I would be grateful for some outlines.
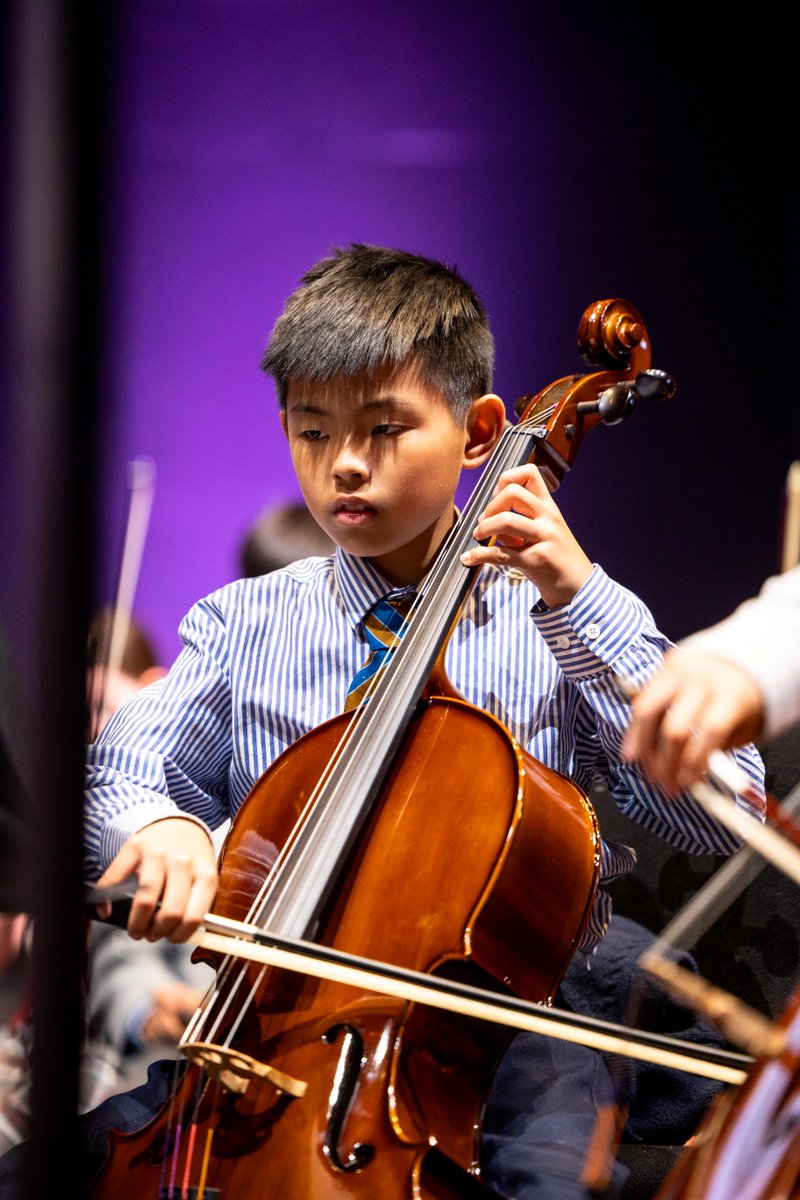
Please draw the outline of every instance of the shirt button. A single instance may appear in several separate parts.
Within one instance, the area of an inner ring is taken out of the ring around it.
[[[556,644],[559,648],[564,649],[569,648],[570,644],[570,640],[568,636],[564,635],[561,635],[556,638]]]
[[[601,630],[599,624],[593,622],[586,625],[585,633],[588,640],[595,640],[599,637]]]

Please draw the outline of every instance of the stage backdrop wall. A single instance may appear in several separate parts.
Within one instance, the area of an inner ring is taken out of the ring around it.
[[[752,26],[721,31],[626,11],[610,29],[594,6],[456,2],[375,4],[357,0],[132,0],[120,8],[111,233],[107,414],[102,482],[103,573],[98,601],[112,599],[125,508],[126,464],[139,455],[153,458],[158,481],[135,606],[165,661],[178,652],[177,624],[190,603],[239,574],[238,548],[250,521],[264,505],[297,496],[271,382],[259,371],[259,359],[284,299],[306,268],[336,245],[371,241],[429,254],[459,266],[485,299],[497,340],[496,389],[508,403],[582,367],[574,348],[578,321],[589,302],[622,295],[639,307],[650,332],[655,364],[679,381],[675,400],[640,408],[627,424],[592,433],[558,499],[590,556],[644,597],[665,631],[676,638],[720,616],[778,566],[784,478],[798,450],[793,164],[796,148],[794,110],[779,36]]]

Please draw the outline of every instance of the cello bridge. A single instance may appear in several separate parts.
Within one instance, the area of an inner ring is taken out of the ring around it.
[[[237,1050],[207,1042],[190,1042],[180,1047],[182,1051],[191,1062],[200,1067],[228,1091],[243,1094],[252,1080],[269,1082],[280,1092],[295,1098],[303,1097],[307,1088],[307,1083]]]

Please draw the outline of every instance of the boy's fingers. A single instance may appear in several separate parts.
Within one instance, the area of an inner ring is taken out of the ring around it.
[[[476,540],[482,541],[488,538],[495,538],[508,548],[522,549],[537,541],[536,526],[530,516],[520,513],[515,510],[505,510],[494,514],[484,514],[475,530]]]
[[[511,468],[500,475],[495,489],[495,496],[506,487],[516,485],[528,492],[536,495],[543,499],[550,499],[550,493],[538,468],[532,464],[524,464],[517,467]]]
[[[90,897],[103,890],[110,894],[98,903],[89,898],[86,903],[94,903],[98,919],[107,920],[113,913],[113,900],[118,899],[126,899],[134,895],[138,887],[137,873],[141,860],[133,845],[128,842],[100,877],[90,893]]]
[[[532,519],[542,511],[542,504],[545,497],[515,481],[498,490],[488,502],[482,514],[481,519],[510,511],[519,513]],[[548,503],[552,502],[547,495]]]
[[[169,940],[174,943],[186,941],[202,923],[212,905],[216,892],[217,878],[215,870],[213,876],[202,873],[193,874],[182,908],[180,920],[174,923],[168,934]]]
[[[132,902],[128,923],[128,931],[134,938],[161,936],[161,926],[164,922],[157,919],[166,874],[163,862],[157,862],[150,857],[142,868],[136,892]]]
[[[134,876],[140,864],[141,857],[133,842],[128,841],[100,877],[95,886],[98,890],[112,888],[125,882]]]

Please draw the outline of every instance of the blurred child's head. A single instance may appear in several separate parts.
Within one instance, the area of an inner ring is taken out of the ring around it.
[[[335,544],[315,521],[304,502],[292,501],[265,508],[256,518],[247,531],[240,548],[240,563],[243,574],[247,577],[259,576],[281,568],[299,559],[311,556],[328,556],[335,548]]]

